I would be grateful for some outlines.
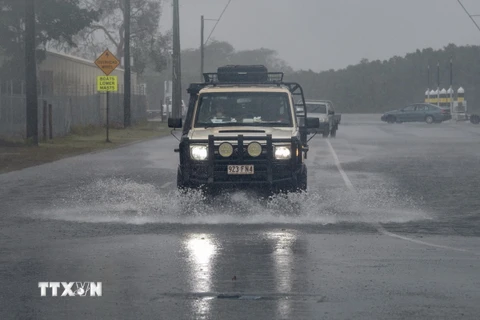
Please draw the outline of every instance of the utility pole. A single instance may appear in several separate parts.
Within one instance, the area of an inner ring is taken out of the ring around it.
[[[131,125],[131,70],[130,47],[131,23],[131,0],[125,0],[124,19],[125,30],[124,59],[124,123],[125,129]]]
[[[219,21],[219,19],[205,19],[203,15],[201,17],[201,44],[200,48],[201,58],[201,70],[200,81],[202,82],[204,81],[203,77],[205,60],[205,47],[206,43],[204,39],[204,33],[205,25],[205,21]],[[208,41],[210,37],[206,40]]]
[[[448,91],[449,95],[450,107],[450,111],[453,115],[454,112],[453,107],[453,57],[451,57],[450,60],[450,87]]]
[[[428,65],[427,68],[427,88],[430,89],[430,65]]]
[[[450,86],[452,89],[453,85],[453,58],[450,58]]]
[[[35,0],[25,0],[25,70],[26,92],[26,133],[27,142],[32,144],[38,147],[38,110],[37,87],[36,58],[36,45],[35,16]]]
[[[438,60],[437,65],[437,106],[441,105],[440,104],[440,63]]]
[[[200,81],[203,82],[204,64],[204,17],[202,14],[201,19],[201,45],[200,49],[201,55],[201,68]]]
[[[173,40],[172,73],[172,118],[182,118],[181,109],[182,94],[181,81],[181,63],[180,44],[179,9],[179,0],[173,0]]]

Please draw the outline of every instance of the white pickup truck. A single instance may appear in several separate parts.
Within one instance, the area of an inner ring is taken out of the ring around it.
[[[320,123],[320,128],[316,130],[317,134],[319,132],[326,138],[330,135],[331,137],[335,137],[339,125],[341,121],[341,114],[336,114],[333,103],[327,100],[306,100],[306,106],[307,112],[310,117],[318,118]],[[311,131],[308,132],[312,133]]]

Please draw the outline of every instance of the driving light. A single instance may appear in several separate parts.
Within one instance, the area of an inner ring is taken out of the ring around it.
[[[257,157],[262,153],[262,149],[261,145],[257,142],[253,142],[248,145],[247,150],[248,154],[253,157]]]
[[[233,147],[230,143],[226,142],[221,144],[220,143],[219,150],[219,154],[223,157],[230,157],[233,153]]]
[[[191,158],[195,160],[206,160],[208,156],[208,150],[207,146],[196,145],[190,147],[191,153]]]
[[[319,122],[328,122],[328,118],[319,118]]]
[[[291,153],[290,148],[289,148],[285,146],[275,147],[275,158],[278,160],[286,160],[291,158]]]

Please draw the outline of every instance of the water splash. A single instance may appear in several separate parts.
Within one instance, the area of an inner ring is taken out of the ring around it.
[[[110,179],[97,181],[79,188],[70,196],[56,201],[53,207],[38,213],[42,217],[64,220],[96,223],[107,222],[134,224],[157,223],[206,224],[250,224],[273,223],[298,224],[330,224],[344,222],[360,222],[364,223],[387,222],[405,222],[414,220],[427,219],[429,215],[421,210],[414,200],[403,195],[396,188],[383,185],[368,189],[364,188],[355,193],[340,188],[326,191],[312,190],[307,193],[292,193],[273,196],[269,199],[264,199],[247,192],[223,193],[209,202],[200,191],[192,190],[186,195],[175,190],[163,190],[151,184],[140,183],[126,179]]]

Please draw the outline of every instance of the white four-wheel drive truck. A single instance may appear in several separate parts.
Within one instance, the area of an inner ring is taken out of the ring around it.
[[[179,163],[177,175],[177,186],[181,189],[199,188],[209,190],[233,188],[256,188],[273,192],[307,190],[307,169],[305,161],[308,150],[307,137],[309,128],[314,129],[319,127],[318,118],[307,118],[303,89],[298,83],[284,82],[282,72],[270,72],[263,66],[227,66],[218,68],[217,73],[204,73],[204,83],[192,83],[188,89],[190,99],[185,120],[170,118],[168,122],[170,128],[183,128],[179,146],[175,151],[179,153]]]

